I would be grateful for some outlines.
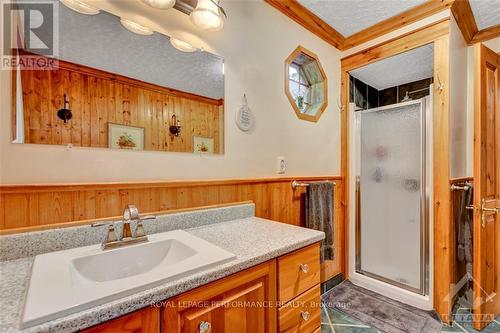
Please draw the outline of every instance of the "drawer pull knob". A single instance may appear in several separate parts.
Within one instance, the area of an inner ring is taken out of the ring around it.
[[[305,321],[309,320],[310,316],[310,313],[307,311],[301,311],[300,314],[302,319]]]
[[[210,323],[206,321],[202,321],[199,326],[199,332],[202,333],[209,333],[211,328],[211,324]]]
[[[309,265],[307,264],[301,264],[300,266],[300,270],[304,273],[308,273],[309,269]]]

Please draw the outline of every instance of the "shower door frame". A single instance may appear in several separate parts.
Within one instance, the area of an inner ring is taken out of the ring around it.
[[[427,295],[429,290],[427,275],[429,268],[429,188],[427,180],[428,159],[427,144],[427,122],[430,117],[426,103],[427,98],[424,98],[361,111],[354,111],[356,126],[355,133],[355,137],[359,138],[361,134],[359,123],[361,114],[380,112],[412,105],[420,105],[420,157],[421,161],[420,172],[420,208],[419,221],[420,251],[420,285],[418,289],[403,283],[362,269],[361,266],[362,261],[361,252],[361,204],[360,200],[361,194],[359,168],[360,170],[360,144],[361,140],[357,140],[353,146],[355,153],[356,185],[355,194],[355,272],[360,274],[406,290],[422,295]]]
[[[344,235],[343,242],[342,272],[346,278],[356,277],[354,270],[354,251],[351,236],[354,232],[353,202],[354,179],[351,175],[350,157],[352,150],[351,116],[349,98],[350,87],[349,80],[349,72],[355,69],[430,43],[434,43],[434,65],[433,78],[436,83],[433,89],[432,108],[432,120],[428,129],[432,140],[429,144],[431,148],[430,175],[432,190],[430,194],[430,247],[429,295],[425,297],[412,293],[426,309],[434,309],[444,322],[451,324],[452,300],[449,296],[452,291],[453,279],[452,263],[454,262],[453,241],[451,236],[453,232],[453,224],[450,217],[451,211],[450,172],[449,143],[450,113],[450,75],[449,71],[450,57],[449,47],[450,43],[450,17],[440,18],[427,25],[395,37],[346,55],[341,60],[341,103],[339,107],[341,118],[341,176],[345,179],[341,199],[345,208],[341,213],[344,217],[344,223],[341,231]],[[406,290],[400,289],[407,294]]]

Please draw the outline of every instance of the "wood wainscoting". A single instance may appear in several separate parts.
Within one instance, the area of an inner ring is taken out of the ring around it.
[[[144,128],[144,150],[183,152],[193,152],[193,136],[208,137],[214,139],[214,153],[222,153],[223,107],[224,101],[220,99],[212,99],[152,84],[96,69],[60,60],[56,70],[21,70],[21,76],[23,103],[24,133],[24,143],[63,145],[71,144],[83,147],[109,147],[108,138],[108,124],[113,123]],[[64,95],[67,96],[73,116],[67,123],[57,117],[57,111],[64,107]],[[181,123],[182,130],[179,136],[170,135],[169,128],[174,113]],[[13,107],[13,132],[15,132],[16,107]],[[15,71],[12,78],[16,80]]]
[[[175,211],[195,207],[201,207],[245,201],[253,201],[256,206],[256,216],[298,226],[304,226],[304,206],[302,198],[306,190],[302,186],[292,191],[291,180],[306,181],[332,180],[336,183],[334,198],[334,228],[335,260],[326,264],[322,271],[324,280],[343,271],[344,226],[343,179],[337,176],[326,176],[324,177],[312,177],[210,180],[194,181],[137,182],[117,183],[75,184],[19,185],[0,185],[0,234],[12,233],[85,224],[106,218],[116,218],[122,215],[124,207],[128,204],[135,204],[141,213],[147,213]]]

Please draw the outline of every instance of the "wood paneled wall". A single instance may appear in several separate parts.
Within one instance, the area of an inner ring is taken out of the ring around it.
[[[193,136],[210,137],[214,139],[214,152],[221,152],[221,135],[223,115],[223,100],[216,100],[163,87],[59,60],[59,70],[21,70],[23,101],[25,143],[44,144],[71,144],[84,147],[108,147],[108,122],[145,128],[145,150],[181,152],[193,152]],[[67,124],[57,117],[57,111],[64,106],[63,97],[65,93],[68,97],[73,117]],[[169,132],[171,118],[174,113],[181,122],[182,129],[180,137],[172,136]]]
[[[141,213],[164,211],[252,200],[256,204],[256,216],[294,225],[304,225],[304,206],[302,198],[306,188],[301,187],[293,191],[291,187],[291,180],[307,181],[330,180],[336,183],[334,198],[335,221],[334,226],[335,260],[327,265],[323,272],[329,277],[341,272],[343,267],[344,218],[343,191],[343,180],[339,177],[329,176],[327,177],[311,177],[188,181],[174,181],[160,182],[46,185],[8,185],[0,186],[0,234],[59,227],[66,225],[74,225],[73,221],[82,221],[81,224],[93,222],[92,220],[122,215],[124,207],[128,204],[136,204]]]

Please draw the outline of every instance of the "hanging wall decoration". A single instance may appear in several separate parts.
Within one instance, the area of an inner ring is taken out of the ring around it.
[[[243,101],[242,105],[236,114],[236,123],[239,129],[243,131],[248,131],[253,127],[254,123],[254,118],[251,110],[248,105],[246,95],[245,93],[243,97]]]

